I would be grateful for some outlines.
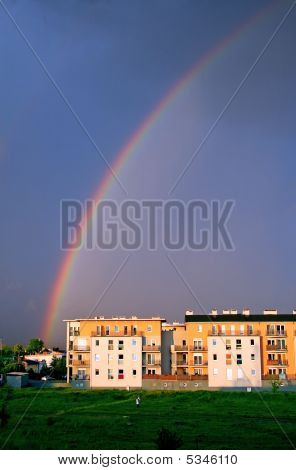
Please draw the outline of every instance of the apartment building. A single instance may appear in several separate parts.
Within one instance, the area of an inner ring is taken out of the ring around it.
[[[116,317],[106,319],[102,316],[91,319],[85,319],[65,320],[67,327],[67,380],[73,379],[90,381],[90,387],[142,387],[142,377],[146,375],[161,375],[161,339],[163,318],[155,317],[147,319],[140,319],[135,316],[130,318]]]
[[[246,368],[244,377],[251,375],[251,383],[256,383],[260,374],[263,379],[281,378],[294,379],[296,371],[295,356],[295,325],[296,321],[295,310],[292,314],[278,315],[275,309],[264,310],[263,314],[251,314],[250,309],[244,309],[240,314],[235,308],[218,314],[217,310],[212,310],[211,315],[195,315],[190,311],[186,311],[185,320],[188,351],[187,364],[187,374],[197,376],[208,377],[210,382],[215,387],[219,380],[219,386],[233,386],[238,375],[243,372],[236,367],[227,367],[219,379],[221,368],[217,367],[215,361],[223,360],[225,366],[229,366],[242,365],[236,362],[241,360],[240,354],[244,357]],[[240,344],[241,353],[237,352],[235,344]],[[214,347],[219,350],[220,354],[213,352]],[[226,347],[230,341],[230,350]],[[260,356],[260,369],[258,362]],[[216,354],[218,358],[212,358]],[[226,369],[232,369],[228,373]],[[249,369],[249,358],[251,362]]]
[[[156,317],[145,319],[135,317],[127,318],[122,317],[67,320],[67,375],[68,381],[77,379],[89,381],[91,387],[141,387],[143,378],[148,378],[164,376],[182,380],[207,380],[210,387],[260,386],[263,379],[296,379],[296,310],[292,314],[278,315],[275,309],[266,310],[261,314],[252,314],[248,308],[239,313],[234,308],[220,312],[213,309],[209,315],[196,314],[191,310],[186,311],[184,323],[167,323],[164,318]]]

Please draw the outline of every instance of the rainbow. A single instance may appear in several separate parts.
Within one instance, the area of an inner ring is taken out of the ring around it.
[[[266,7],[250,19],[246,21],[220,42],[206,54],[185,73],[173,86],[141,124],[136,131],[126,143],[116,157],[112,166],[112,171],[109,168],[91,199],[97,203],[102,200],[112,183],[114,178],[114,174],[118,173],[129,157],[165,111],[174,101],[174,100],[206,66],[210,63],[224,50],[229,46],[268,12],[278,2],[274,2]],[[58,315],[60,306],[68,285],[75,262],[78,258],[79,250],[69,250],[63,257],[52,287],[50,293],[41,334],[45,341],[49,341],[52,335],[54,326]],[[93,211],[86,212],[81,223],[82,235],[86,233],[88,225],[93,216]]]

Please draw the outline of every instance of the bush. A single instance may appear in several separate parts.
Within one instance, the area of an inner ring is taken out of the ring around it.
[[[162,427],[159,431],[155,442],[158,450],[175,450],[180,448],[182,444],[183,443],[181,438],[177,435],[175,431],[172,431],[164,427]]]

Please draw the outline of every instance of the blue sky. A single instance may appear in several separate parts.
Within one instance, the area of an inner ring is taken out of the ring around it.
[[[295,307],[295,127],[295,89],[296,69],[294,48],[296,12],[293,11],[173,195],[185,201],[193,198],[235,200],[236,204],[230,226],[236,248],[234,252],[177,253],[172,255],[180,270],[206,309],[249,306],[256,311],[275,306],[285,313]],[[127,140],[173,84],[199,59],[240,24],[271,3],[270,1],[167,0],[149,1],[118,0],[26,1],[5,1],[11,14],[51,74],[110,163]],[[0,8],[1,45],[0,132],[0,179],[2,226],[0,234],[0,299],[1,317],[0,336],[6,342],[25,341],[39,334],[50,290],[62,256],[59,246],[59,205],[62,198],[84,200],[92,194],[106,171],[105,165],[29,49],[4,10]],[[167,191],[271,35],[292,1],[274,2],[274,7],[204,70],[160,120],[119,175],[133,197],[167,197]],[[142,251],[134,255],[100,306],[101,314],[131,313],[146,315],[160,313],[170,320],[182,320],[185,307],[199,308],[166,259],[164,251],[152,254]],[[61,308],[60,317],[85,316],[112,277],[125,255],[118,251],[114,253],[81,254]],[[57,321],[55,341],[61,343],[64,333],[62,323]],[[116,200],[122,197],[115,182],[108,195]]]

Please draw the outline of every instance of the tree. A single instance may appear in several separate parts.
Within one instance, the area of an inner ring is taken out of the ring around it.
[[[155,442],[158,450],[174,450],[180,448],[182,444],[182,439],[177,435],[175,431],[172,431],[164,427],[162,427],[159,431]]]
[[[28,346],[27,347],[27,352],[33,353],[36,352],[41,352],[44,346],[44,342],[40,339],[36,338],[32,338],[29,342]]]
[[[24,354],[24,348],[22,344],[18,343],[13,346],[13,350],[17,358],[18,358]]]
[[[3,373],[8,374],[6,373],[15,372],[25,372],[25,368],[23,364],[19,362],[6,362],[3,368]]]
[[[53,377],[57,379],[61,379],[66,375],[67,371],[66,366],[66,362],[65,358],[54,358],[51,363],[52,375],[51,373],[52,377]]]

